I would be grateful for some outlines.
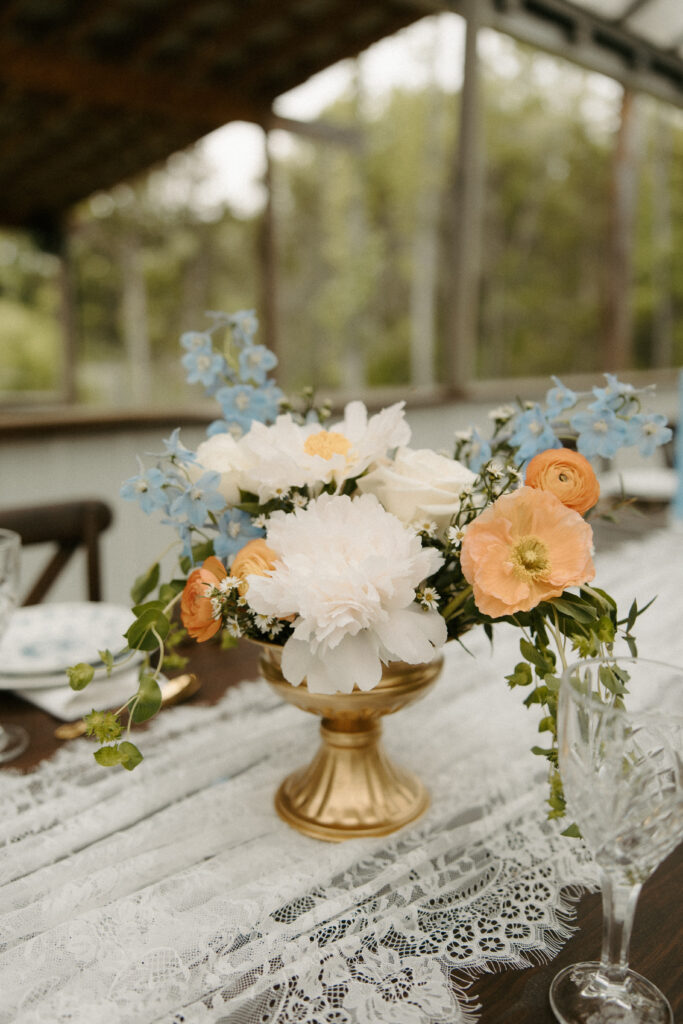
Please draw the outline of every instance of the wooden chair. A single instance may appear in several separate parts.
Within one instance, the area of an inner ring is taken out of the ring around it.
[[[38,604],[42,600],[77,550],[84,549],[86,557],[86,579],[88,596],[93,602],[102,600],[99,538],[101,533],[109,527],[113,518],[111,508],[103,501],[92,499],[66,502],[4,509],[0,509],[0,527],[12,530],[20,534],[24,545],[54,543],[56,548],[47,564],[23,600],[24,605]]]

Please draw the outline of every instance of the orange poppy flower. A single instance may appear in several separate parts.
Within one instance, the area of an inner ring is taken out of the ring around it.
[[[512,493],[501,496],[468,526],[462,543],[461,564],[464,576],[472,586],[475,603],[481,612],[494,618],[530,610],[541,602],[561,595],[566,588],[588,582],[594,578],[595,570],[592,560],[592,529],[578,513],[567,507],[551,492],[525,487]]]
[[[554,494],[563,504],[582,515],[597,503],[601,491],[597,478],[589,461],[581,454],[566,448],[546,450],[533,457],[527,467],[525,481],[526,486],[548,491]]]
[[[207,640],[218,632],[221,625],[220,617],[216,618],[211,600],[208,594],[214,588],[227,576],[226,570],[220,561],[215,556],[211,556],[204,561],[202,566],[192,571],[186,583],[181,599],[181,619],[190,636],[199,642]]]

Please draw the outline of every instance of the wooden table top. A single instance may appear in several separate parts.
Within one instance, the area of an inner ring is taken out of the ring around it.
[[[481,1004],[480,1024],[557,1024],[548,1003],[548,990],[553,977],[565,965],[599,958],[602,918],[599,894],[584,895],[577,903],[577,931],[552,962],[521,970],[508,968],[477,976],[470,991]],[[683,1020],[683,850],[682,844],[659,868],[644,887],[638,906],[631,947],[631,967],[659,986],[671,1003],[676,1021]],[[227,656],[216,645],[210,644],[188,646],[185,652],[191,659],[189,668],[200,676],[202,687],[190,702],[199,705],[212,704],[219,700],[227,688],[246,678],[258,676],[258,648],[243,642]],[[29,771],[54,754],[61,744],[53,735],[59,720],[10,693],[2,692],[0,696],[0,722],[23,724],[32,738],[28,750],[19,758],[2,769]]]

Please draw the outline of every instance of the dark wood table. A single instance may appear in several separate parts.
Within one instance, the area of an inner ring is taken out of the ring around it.
[[[599,958],[602,917],[599,895],[585,895],[577,903],[577,931],[552,962],[523,970],[505,969],[479,976],[473,981],[472,994],[481,1002],[481,1024],[557,1024],[548,1004],[548,988],[558,969],[570,964]],[[683,1021],[683,848],[682,844],[660,867],[644,887],[638,906],[631,948],[631,966],[653,982],[666,994],[673,1007],[675,1021]],[[190,701],[198,705],[216,703],[229,686],[258,675],[258,648],[243,642],[227,656],[214,643],[189,646],[185,653],[192,659],[188,667],[200,677],[203,687]],[[53,755],[61,744],[53,735],[59,720],[7,692],[0,693],[0,722],[23,724],[32,737],[28,750],[4,770],[32,770],[44,759]]]

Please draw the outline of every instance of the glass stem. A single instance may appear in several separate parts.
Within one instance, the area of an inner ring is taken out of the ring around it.
[[[621,985],[626,977],[628,966],[630,941],[636,906],[642,885],[624,883],[619,881],[606,871],[601,870],[601,880],[603,915],[603,928],[600,973],[610,984]]]

